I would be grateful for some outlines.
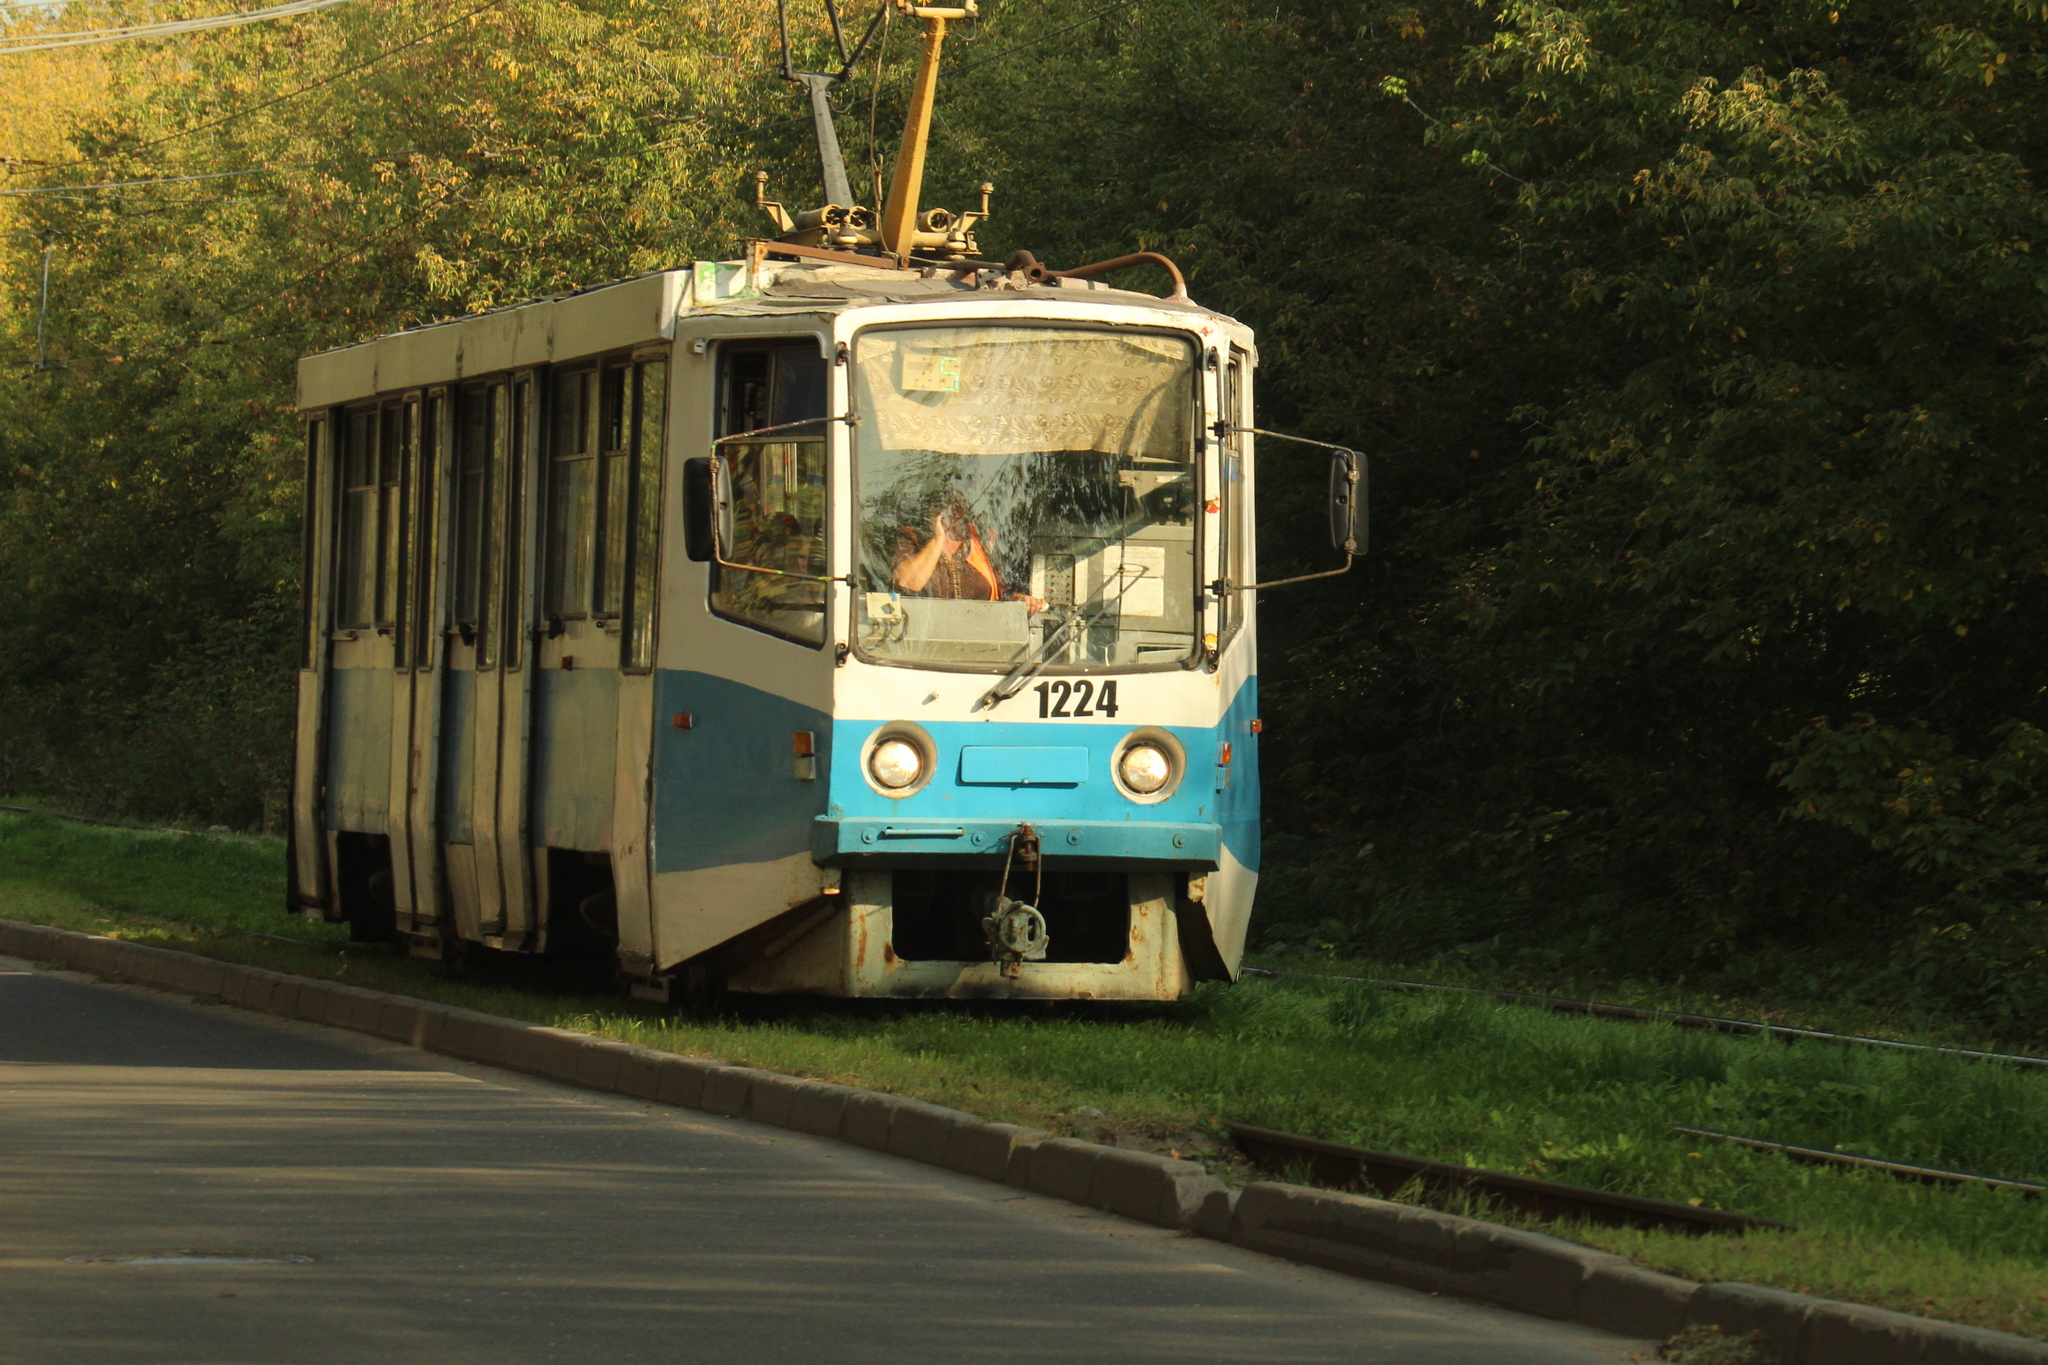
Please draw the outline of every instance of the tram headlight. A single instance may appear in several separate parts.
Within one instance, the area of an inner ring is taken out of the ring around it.
[[[1161,748],[1153,744],[1140,742],[1126,747],[1119,761],[1119,775],[1124,785],[1132,791],[1142,795],[1150,795],[1159,792],[1172,779],[1173,767],[1171,759]]]
[[[868,759],[869,773],[880,786],[893,790],[909,787],[918,781],[924,770],[924,757],[916,746],[904,739],[886,739],[874,747]]]

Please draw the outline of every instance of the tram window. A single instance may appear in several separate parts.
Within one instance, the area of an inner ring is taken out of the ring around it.
[[[828,370],[813,340],[765,346],[722,347],[721,435],[735,435],[767,427],[815,420],[815,425],[722,444],[719,450],[731,463],[736,538],[723,552],[734,563],[821,577],[826,573],[825,540],[826,401]],[[720,614],[803,643],[822,643],[825,635],[825,584],[819,581],[713,566],[711,606]]]
[[[455,581],[454,618],[472,637],[481,618],[483,529],[488,515],[493,389],[479,384],[463,390],[458,444],[457,497],[454,553]]]
[[[629,507],[632,484],[631,474],[633,418],[631,409],[633,397],[632,370],[626,365],[610,365],[602,372],[599,437],[600,480],[598,529],[597,612],[613,618],[624,612],[630,524]]]
[[[506,541],[506,487],[511,481],[507,440],[510,418],[509,387],[501,381],[486,388],[488,411],[487,471],[485,480],[486,502],[481,520],[477,563],[478,601],[476,665],[479,670],[495,669],[499,655],[499,633],[504,601],[503,547]]]
[[[407,454],[407,434],[403,409],[397,404],[386,404],[379,415],[378,464],[379,513],[378,518],[377,583],[375,625],[390,626],[396,618],[403,577],[401,553]]]
[[[580,616],[590,611],[590,575],[597,513],[598,375],[594,370],[557,377],[550,448],[547,520],[548,530],[545,611],[558,616]]]
[[[666,359],[641,363],[636,367],[637,383],[636,426],[637,481],[631,500],[633,515],[633,541],[631,555],[631,590],[628,598],[627,651],[625,666],[630,669],[650,669],[654,661],[654,629],[658,576],[658,550],[666,424],[665,391]]]
[[[411,599],[408,614],[411,641],[410,658],[416,668],[432,670],[435,656],[433,633],[434,566],[437,555],[437,500],[447,399],[443,393],[430,394],[420,411],[413,488],[414,515],[410,559],[413,566]]]
[[[370,627],[375,604],[377,557],[376,532],[378,486],[376,456],[376,410],[349,411],[344,420],[341,458],[341,497],[335,599],[335,626],[342,628]]]
[[[317,667],[319,653],[319,625],[315,609],[314,578],[319,546],[318,493],[321,468],[321,448],[327,427],[326,418],[312,418],[305,425],[304,518],[302,528],[301,600],[301,668]]]
[[[407,399],[398,408],[387,410],[386,421],[396,425],[396,458],[398,469],[395,498],[390,497],[387,487],[385,576],[384,591],[390,602],[383,618],[393,624],[394,668],[408,668],[410,655],[411,585],[413,575],[415,536],[412,510],[414,469],[419,439],[419,400]]]
[[[511,384],[509,434],[501,464],[505,494],[503,501],[504,521],[497,534],[493,557],[503,556],[494,572],[494,582],[502,581],[501,609],[492,612],[492,619],[501,622],[504,667],[514,672],[521,667],[526,631],[522,605],[525,599],[522,546],[526,499],[524,478],[533,439],[533,383],[524,377]]]

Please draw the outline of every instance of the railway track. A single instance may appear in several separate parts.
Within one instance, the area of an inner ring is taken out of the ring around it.
[[[1641,1021],[1665,1022],[1680,1027],[1796,1041],[1824,1041],[1887,1051],[1923,1053],[2033,1068],[2048,1068],[2048,1058],[1932,1045],[1801,1028],[1760,1021],[1592,1001],[1534,993],[1429,983],[1244,967],[1242,975],[1279,979],[1308,979],[1366,985],[1412,993],[1435,992],[1489,997],[1508,1003],[1531,1005],[1559,1012]]]
[[[1937,1185],[1974,1185],[2014,1191],[2026,1199],[2034,1199],[2048,1192],[2048,1186],[1944,1168],[1922,1166],[1836,1150],[1805,1147],[1718,1131],[1673,1124],[1670,1131],[1682,1135],[1721,1141],[1755,1150],[1776,1152],[1808,1164],[1877,1171],[1902,1179]]]
[[[1576,1219],[1609,1226],[1678,1231],[1698,1235],[1759,1230],[1793,1230],[1792,1224],[1758,1216],[1645,1198],[1457,1164],[1443,1163],[1234,1123],[1228,1126],[1237,1147],[1258,1170],[1274,1176],[1297,1175],[1305,1169],[1317,1185],[1390,1196],[1416,1185],[1433,1194],[1466,1194],[1500,1207],[1554,1219]]]
[[[1284,1178],[1304,1177],[1321,1186],[1391,1197],[1417,1188],[1434,1195],[1466,1195],[1488,1204],[1549,1219],[1575,1219],[1607,1226],[1679,1231],[1690,1234],[1739,1233],[1760,1229],[1796,1230],[1795,1225],[1765,1217],[1635,1196],[1453,1163],[1444,1163],[1232,1122],[1228,1127],[1238,1151],[1263,1174]],[[1776,1153],[1808,1164],[1880,1172],[1900,1179],[1953,1187],[1969,1185],[2011,1191],[2030,1201],[2048,1192],[2043,1185],[1951,1169],[1923,1166],[1835,1150],[1808,1147],[1672,1123],[1671,1133]]]

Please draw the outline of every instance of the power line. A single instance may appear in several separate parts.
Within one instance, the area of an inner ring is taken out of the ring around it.
[[[50,165],[50,170],[98,164],[182,139],[257,113],[355,74],[397,53],[419,45],[481,14],[505,4],[506,0],[487,0],[450,21],[414,38],[381,50],[363,61],[316,81],[303,85],[274,98],[207,122],[134,145],[121,151]]]
[[[65,195],[79,191],[125,188],[274,173],[270,168],[251,168],[240,170],[79,185],[69,185],[7,190],[0,190],[0,196],[19,196]]]
[[[0,38],[0,56],[65,48],[132,39],[164,37],[292,17],[334,7],[350,0],[288,0],[282,4],[263,9],[181,20],[51,35],[31,35],[15,38]]]

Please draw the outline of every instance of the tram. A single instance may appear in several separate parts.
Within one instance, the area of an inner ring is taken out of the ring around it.
[[[1169,1000],[1238,970],[1259,867],[1258,695],[1251,446],[1255,339],[1242,324],[1187,299],[1117,289],[1104,279],[1136,258],[1053,272],[1022,253],[1000,265],[975,259],[978,213],[915,212],[939,41],[956,10],[905,7],[928,25],[924,64],[887,206],[853,207],[827,161],[828,207],[795,215],[755,193],[777,232],[744,254],[391,335],[303,359],[298,376],[308,496],[288,908],[435,956],[478,948],[538,954],[597,946],[642,997],[705,989],[838,995]],[[1332,538],[1350,564],[1362,502],[1358,458],[1340,450],[1333,459]]]

